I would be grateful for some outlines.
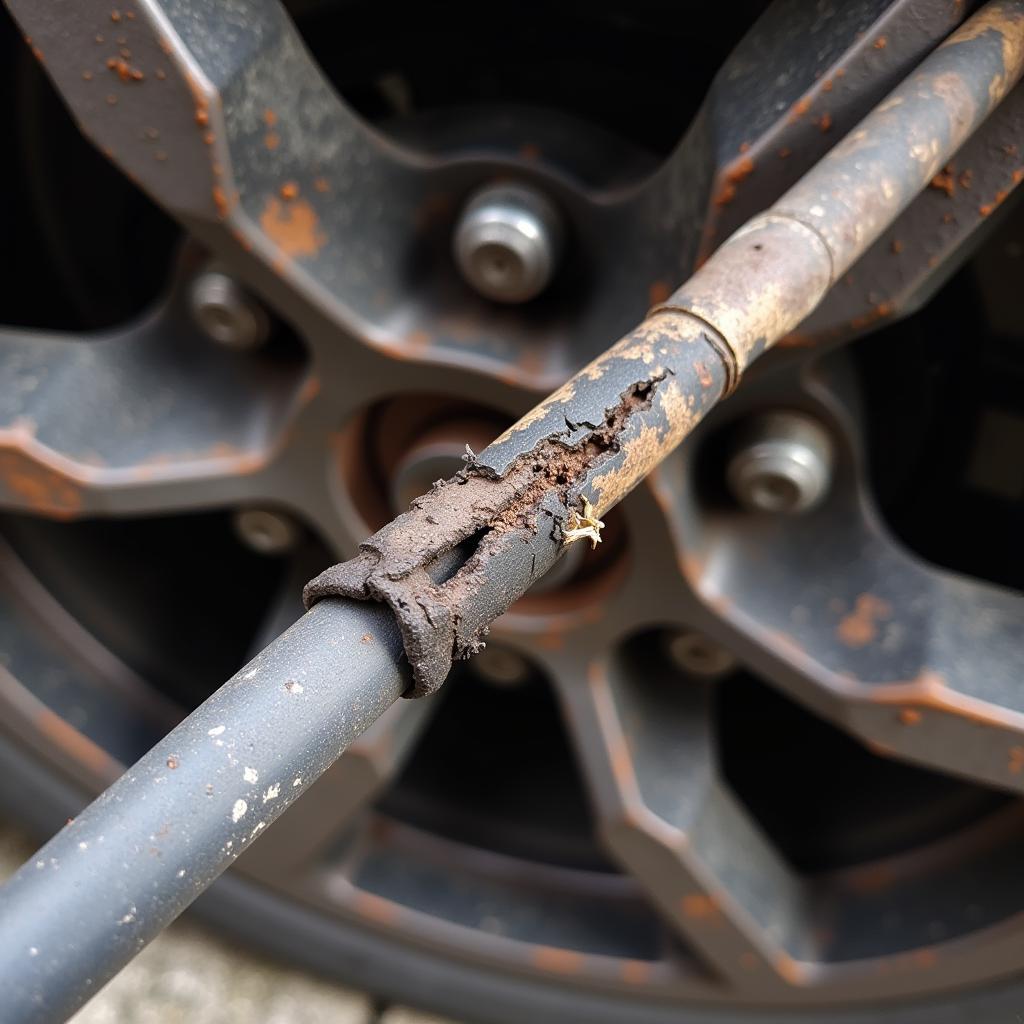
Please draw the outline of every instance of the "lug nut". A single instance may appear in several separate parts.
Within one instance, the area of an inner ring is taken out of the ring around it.
[[[233,515],[233,526],[240,540],[248,547],[259,554],[271,556],[280,556],[292,550],[298,542],[301,532],[299,526],[289,517],[279,512],[258,508],[239,509]]]
[[[507,689],[523,685],[531,676],[531,668],[526,659],[510,648],[489,644],[486,648],[472,659],[471,663],[480,678],[496,687]]]
[[[462,212],[454,233],[453,248],[456,261],[466,281],[482,295],[497,302],[510,303],[526,302],[541,293],[553,277],[561,247],[562,227],[557,209],[540,193],[521,185],[504,184],[485,187],[473,195]]]
[[[734,496],[744,507],[757,512],[793,514],[806,512],[823,499],[831,484],[834,455],[831,439],[819,422],[804,414],[786,411],[763,414],[750,421],[741,431],[727,468],[727,480]]]
[[[231,277],[219,270],[208,269],[194,278],[190,287],[189,298],[192,313],[198,325],[211,340],[227,348],[239,351],[251,351],[263,345],[269,336],[270,325],[267,314],[259,303]]]
[[[703,634],[693,630],[681,630],[667,636],[665,640],[665,651],[672,664],[685,674],[705,679],[717,679],[734,672],[738,666],[736,658],[727,650]]]

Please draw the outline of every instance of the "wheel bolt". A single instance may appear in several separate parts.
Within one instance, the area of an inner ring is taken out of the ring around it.
[[[194,278],[188,293],[192,313],[198,325],[211,340],[225,347],[238,351],[251,351],[263,345],[269,336],[269,319],[261,305],[231,277],[221,271],[209,269]]]
[[[686,675],[707,679],[715,679],[730,674],[738,668],[738,662],[730,652],[703,634],[693,630],[681,630],[667,636],[665,640],[665,652],[674,666]]]
[[[477,675],[486,682],[496,687],[506,689],[517,687],[525,683],[531,675],[531,668],[526,659],[516,652],[506,647],[490,644],[472,659],[471,663]]]
[[[503,184],[485,187],[473,195],[462,212],[455,230],[453,246],[456,261],[467,282],[482,295],[497,302],[522,303],[536,297],[549,283],[554,273],[561,246],[562,230],[558,211],[543,195],[522,185]]]
[[[259,554],[271,556],[279,556],[285,554],[294,548],[298,541],[301,533],[299,526],[289,517],[279,512],[258,508],[239,509],[233,515],[233,526],[240,540],[248,547]]]
[[[831,484],[834,456],[832,441],[820,423],[804,414],[785,411],[762,414],[746,424],[739,435],[727,469],[727,480],[734,496],[746,509],[759,512],[793,514],[806,512],[823,499]]]

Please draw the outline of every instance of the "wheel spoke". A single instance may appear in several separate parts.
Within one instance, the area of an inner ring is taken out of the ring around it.
[[[1018,683],[1024,675],[1024,650],[1019,643],[1024,620],[1024,596],[926,563],[911,555],[887,532],[860,499],[852,463],[840,467],[828,501],[804,516],[679,516],[680,543],[701,555],[687,563],[693,588],[733,633],[732,644],[783,690],[863,740],[874,751],[1015,792],[1024,792],[1024,696]]]
[[[5,508],[58,518],[130,514],[220,506],[260,494],[262,473],[272,458],[282,424],[290,412],[292,386],[255,362],[248,362],[196,339],[194,329],[172,308],[165,308],[125,330],[86,338],[8,330],[0,333],[0,374],[6,385],[0,398],[0,502]]]
[[[612,856],[638,881],[672,927],[718,979],[740,988],[764,990],[802,984],[810,977],[814,955],[813,931],[806,920],[805,890],[718,777],[710,719],[709,690],[692,681],[661,677],[646,664],[614,665],[593,661],[585,678],[563,670],[557,674],[565,714],[590,788],[602,838]]]

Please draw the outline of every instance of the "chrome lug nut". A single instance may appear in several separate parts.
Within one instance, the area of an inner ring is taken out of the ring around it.
[[[279,556],[287,553],[293,549],[298,542],[301,532],[299,526],[289,517],[279,512],[260,508],[248,508],[235,511],[233,518],[233,526],[240,540],[252,550],[262,555]]]
[[[829,435],[821,424],[806,414],[786,411],[761,414],[745,425],[738,437],[727,470],[727,478],[731,491],[740,504],[751,511],[782,514],[796,514],[806,512],[822,500],[830,487],[833,473],[834,449]]]
[[[239,351],[251,351],[264,344],[270,333],[269,318],[260,304],[230,276],[220,270],[208,269],[193,278],[189,293],[189,302],[194,319],[206,335],[213,341],[227,348]]]
[[[456,261],[465,279],[480,294],[494,301],[506,303],[522,303],[534,298],[544,290],[554,275],[562,243],[562,226],[558,211],[543,195],[523,185],[503,184],[484,187],[472,196],[462,212],[454,233],[453,248]]]

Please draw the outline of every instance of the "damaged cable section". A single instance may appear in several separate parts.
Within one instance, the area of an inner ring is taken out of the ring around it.
[[[388,603],[398,620],[414,681],[406,696],[429,695],[442,684],[454,660],[480,651],[490,624],[558,560],[582,510],[593,523],[632,490],[737,383],[746,366],[808,317],[832,286],[917,195],[1019,80],[1024,66],[1024,0],[993,0],[958,30],[775,205],[740,229],[681,287],[636,328],[508,430],[451,480],[439,482],[406,512],[366,541],[358,557],[329,569],[308,584],[303,597],[308,608],[329,595]]]

